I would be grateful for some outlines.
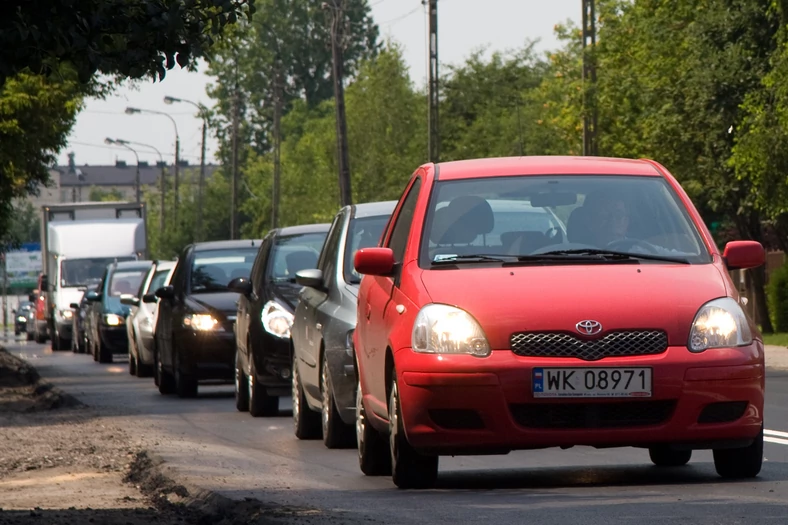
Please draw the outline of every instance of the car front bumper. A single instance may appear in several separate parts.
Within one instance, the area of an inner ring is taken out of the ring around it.
[[[178,347],[181,371],[200,380],[223,380],[230,381],[234,380],[235,337],[233,332],[212,332],[182,331],[175,342]]]
[[[128,354],[128,334],[124,323],[120,325],[111,327],[101,326],[99,330],[102,344],[111,351],[112,354]]]
[[[666,444],[679,448],[701,449],[746,446],[762,429],[765,383],[763,346],[760,341],[746,347],[708,350],[700,354],[692,354],[684,347],[670,347],[661,355],[603,359],[592,363],[577,359],[520,357],[507,350],[494,351],[486,358],[458,355],[416,354],[408,348],[396,352],[395,359],[403,422],[408,442],[422,452],[442,454],[504,453],[510,450],[578,446],[610,447],[623,446],[645,447]],[[535,398],[532,393],[531,370],[536,367],[652,367],[652,397],[646,398]]]

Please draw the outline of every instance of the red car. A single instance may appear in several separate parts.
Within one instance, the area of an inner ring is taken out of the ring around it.
[[[760,471],[763,451],[764,347],[757,328],[744,312],[728,270],[756,267],[764,263],[764,247],[753,241],[730,242],[721,254],[696,208],[674,177],[654,161],[575,157],[524,157],[461,161],[422,166],[413,174],[377,247],[359,250],[353,264],[364,277],[360,286],[354,343],[358,374],[357,433],[360,468],[366,475],[391,475],[397,487],[425,488],[436,481],[439,455],[505,454],[512,450],[579,446],[648,448],[651,461],[658,466],[681,466],[688,462],[694,449],[712,449],[717,473],[726,478],[755,477]]]

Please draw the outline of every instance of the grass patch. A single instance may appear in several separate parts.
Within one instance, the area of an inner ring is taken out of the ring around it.
[[[783,346],[788,347],[788,333],[775,333],[773,334],[763,334],[764,344],[769,345]]]

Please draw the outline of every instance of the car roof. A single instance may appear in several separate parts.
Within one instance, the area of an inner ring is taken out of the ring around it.
[[[124,261],[118,262],[113,264],[114,269],[118,270],[137,269],[147,269],[153,264],[153,260],[137,260],[133,261]]]
[[[199,251],[218,250],[240,248],[255,247],[259,247],[262,242],[262,239],[245,239],[243,240],[234,240],[214,241],[202,242],[193,244],[194,250]]]
[[[437,164],[438,180],[451,180],[484,177],[538,175],[609,175],[632,176],[661,176],[655,165],[646,160],[599,157],[567,156],[527,156],[523,157],[508,157],[475,159],[444,162]]]
[[[393,211],[398,201],[394,200],[386,201],[363,203],[356,204],[352,206],[352,218],[359,218],[390,215]]]
[[[316,233],[327,233],[330,228],[330,223],[319,223],[317,224],[301,225],[278,228],[276,231],[276,235],[281,236],[297,235],[301,234]]]

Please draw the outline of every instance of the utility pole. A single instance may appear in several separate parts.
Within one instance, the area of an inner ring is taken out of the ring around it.
[[[173,227],[177,228],[178,220],[179,192],[179,168],[180,160],[179,156],[180,150],[180,145],[179,136],[176,135],[175,152],[174,181],[174,195],[173,218]]]
[[[238,202],[238,152],[239,104],[239,86],[236,79],[235,90],[233,97],[232,122],[232,167],[231,190],[231,226],[230,239],[237,239],[238,221],[238,216],[237,212]]]
[[[201,156],[200,171],[198,187],[198,208],[196,234],[196,240],[201,242],[202,238],[203,203],[203,196],[205,180],[205,172],[206,166],[205,162],[206,156],[206,143],[207,127],[206,116],[202,115],[203,122],[202,126],[201,149]]]
[[[272,191],[272,229],[278,227],[278,223],[280,192],[281,167],[280,158],[281,134],[281,121],[283,98],[282,92],[281,65],[277,55],[274,74],[274,97],[273,134],[274,142],[273,146],[274,164]]]
[[[332,5],[322,4],[331,10],[332,16],[331,32],[332,64],[335,98],[336,120],[336,128],[338,156],[340,200],[342,206],[351,205],[352,198],[347,131],[343,83],[344,69],[343,49],[345,45],[344,25],[345,27],[344,4],[345,0],[332,0]]]
[[[429,54],[429,84],[428,88],[429,110],[429,161],[435,163],[439,162],[440,150],[439,115],[439,88],[438,61],[438,23],[437,6],[438,0],[423,0],[423,3],[428,4],[429,32],[428,50]]]
[[[3,315],[4,333],[4,337],[7,338],[8,336],[8,318],[7,311],[8,307],[7,300],[7,290],[8,286],[7,269],[7,263],[5,247],[0,255],[2,258],[2,263],[3,277],[2,284],[3,306]]]
[[[163,239],[165,233],[166,197],[165,174],[166,164],[162,162],[160,168],[160,212],[159,223],[160,233]]]
[[[595,58],[596,33],[595,12],[595,0],[582,0],[583,12],[582,20],[583,56],[583,155],[592,156],[598,155],[596,135],[597,127],[597,111],[595,97],[597,80]]]

